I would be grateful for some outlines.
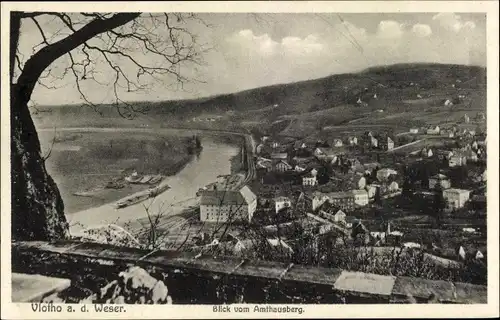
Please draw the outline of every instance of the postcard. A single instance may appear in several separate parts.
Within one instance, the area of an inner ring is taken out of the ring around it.
[[[465,317],[498,317],[498,140],[498,2],[457,1],[205,2],[2,2],[2,185],[2,319],[248,318]]]

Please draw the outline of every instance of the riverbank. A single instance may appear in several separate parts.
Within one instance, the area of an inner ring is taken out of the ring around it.
[[[162,181],[172,187],[154,198],[116,210],[113,202],[105,202],[96,205],[96,200],[85,197],[79,197],[88,201],[93,205],[86,209],[66,215],[69,223],[71,233],[78,232],[78,229],[99,225],[114,224],[125,226],[130,223],[148,217],[144,207],[148,207],[150,213],[154,215],[162,213],[164,218],[173,217],[182,213],[188,208],[198,206],[199,199],[196,195],[197,190],[215,181],[221,176],[231,175],[230,159],[238,154],[237,146],[217,142],[211,132],[202,133],[198,132],[197,134],[202,136],[203,149],[177,173],[167,177]],[[175,135],[179,137],[185,137],[192,138],[194,132],[189,130],[122,128],[59,128],[59,132],[72,133],[85,133],[119,134],[123,136],[134,136],[138,134],[148,133],[155,136]],[[64,195],[68,191],[59,185],[63,195],[63,200],[67,201]],[[46,130],[44,132],[52,133],[52,131]],[[129,187],[136,187],[134,184]]]
[[[140,174],[159,174],[167,177],[172,176],[183,170],[188,163],[196,158],[196,154],[190,153],[188,149],[190,138],[155,132],[135,132],[131,134],[125,134],[118,132],[55,132],[45,131],[40,133],[40,138],[42,146],[42,154],[50,153],[50,157],[46,160],[47,169],[58,185],[64,202],[66,214],[72,214],[79,211],[114,202],[135,193],[150,189],[151,185],[130,184],[125,182],[124,178],[135,170]]]

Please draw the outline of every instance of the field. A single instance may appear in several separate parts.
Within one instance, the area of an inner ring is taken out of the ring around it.
[[[57,183],[63,197],[66,213],[71,213],[117,200],[127,195],[147,188],[147,186],[125,184],[122,189],[104,188],[109,181],[123,181],[124,177],[135,170],[140,174],[155,174],[172,175],[182,168],[191,158],[186,149],[187,139],[173,136],[161,136],[157,134],[135,133],[131,134],[115,133],[99,133],[51,132],[45,131],[39,133],[43,155],[50,155],[46,162],[47,169]],[[89,191],[89,197],[72,195],[73,193]]]
[[[369,69],[360,73],[340,74],[318,79],[259,88],[236,93],[191,100],[148,102],[136,102],[136,108],[146,107],[150,110],[144,115],[139,113],[133,121],[121,118],[113,105],[98,106],[99,114],[90,108],[76,105],[70,106],[41,106],[36,108],[41,112],[34,116],[37,127],[51,128],[55,125],[67,127],[83,126],[102,127],[170,127],[249,131],[265,134],[298,137],[305,137],[325,131],[334,136],[340,127],[345,131],[357,133],[367,130],[389,130],[395,133],[403,132],[414,126],[455,122],[466,113],[472,118],[479,112],[486,112],[486,69],[478,67],[440,64],[402,64]],[[456,99],[460,95],[468,96],[449,107],[442,102],[447,99]],[[364,104],[357,104],[359,98]],[[460,78],[460,85],[455,85]]]

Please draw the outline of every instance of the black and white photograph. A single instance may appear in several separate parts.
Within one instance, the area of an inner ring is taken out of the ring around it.
[[[2,71],[2,131],[2,174],[2,203],[3,234],[2,245],[8,249],[11,303],[25,303],[31,317],[66,311],[66,305],[78,304],[74,317],[110,315],[127,317],[128,305],[204,305],[212,316],[277,317],[281,315],[307,316],[305,305],[374,304],[461,304],[484,305],[495,302],[487,292],[494,272],[487,265],[498,258],[498,243],[487,243],[490,232],[498,238],[498,226],[487,223],[490,214],[498,216],[498,162],[488,167],[488,153],[498,161],[498,128],[487,126],[489,119],[498,119],[498,101],[489,101],[490,72],[488,63],[499,58],[489,55],[487,7],[483,10],[410,12],[396,10],[356,12],[338,10],[282,12],[249,11],[199,12],[159,6],[130,11],[125,3],[107,4],[116,11],[106,11],[87,5],[81,10],[2,7],[2,27]],[[79,307],[88,305],[91,313],[82,313]],[[495,198],[496,210],[491,209],[490,197]]]

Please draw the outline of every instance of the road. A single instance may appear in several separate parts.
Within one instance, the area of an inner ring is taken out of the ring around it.
[[[387,151],[387,153],[391,153],[393,152],[409,146],[416,144],[425,140],[427,139],[420,139],[415,141],[414,141],[404,145],[402,145]]]

